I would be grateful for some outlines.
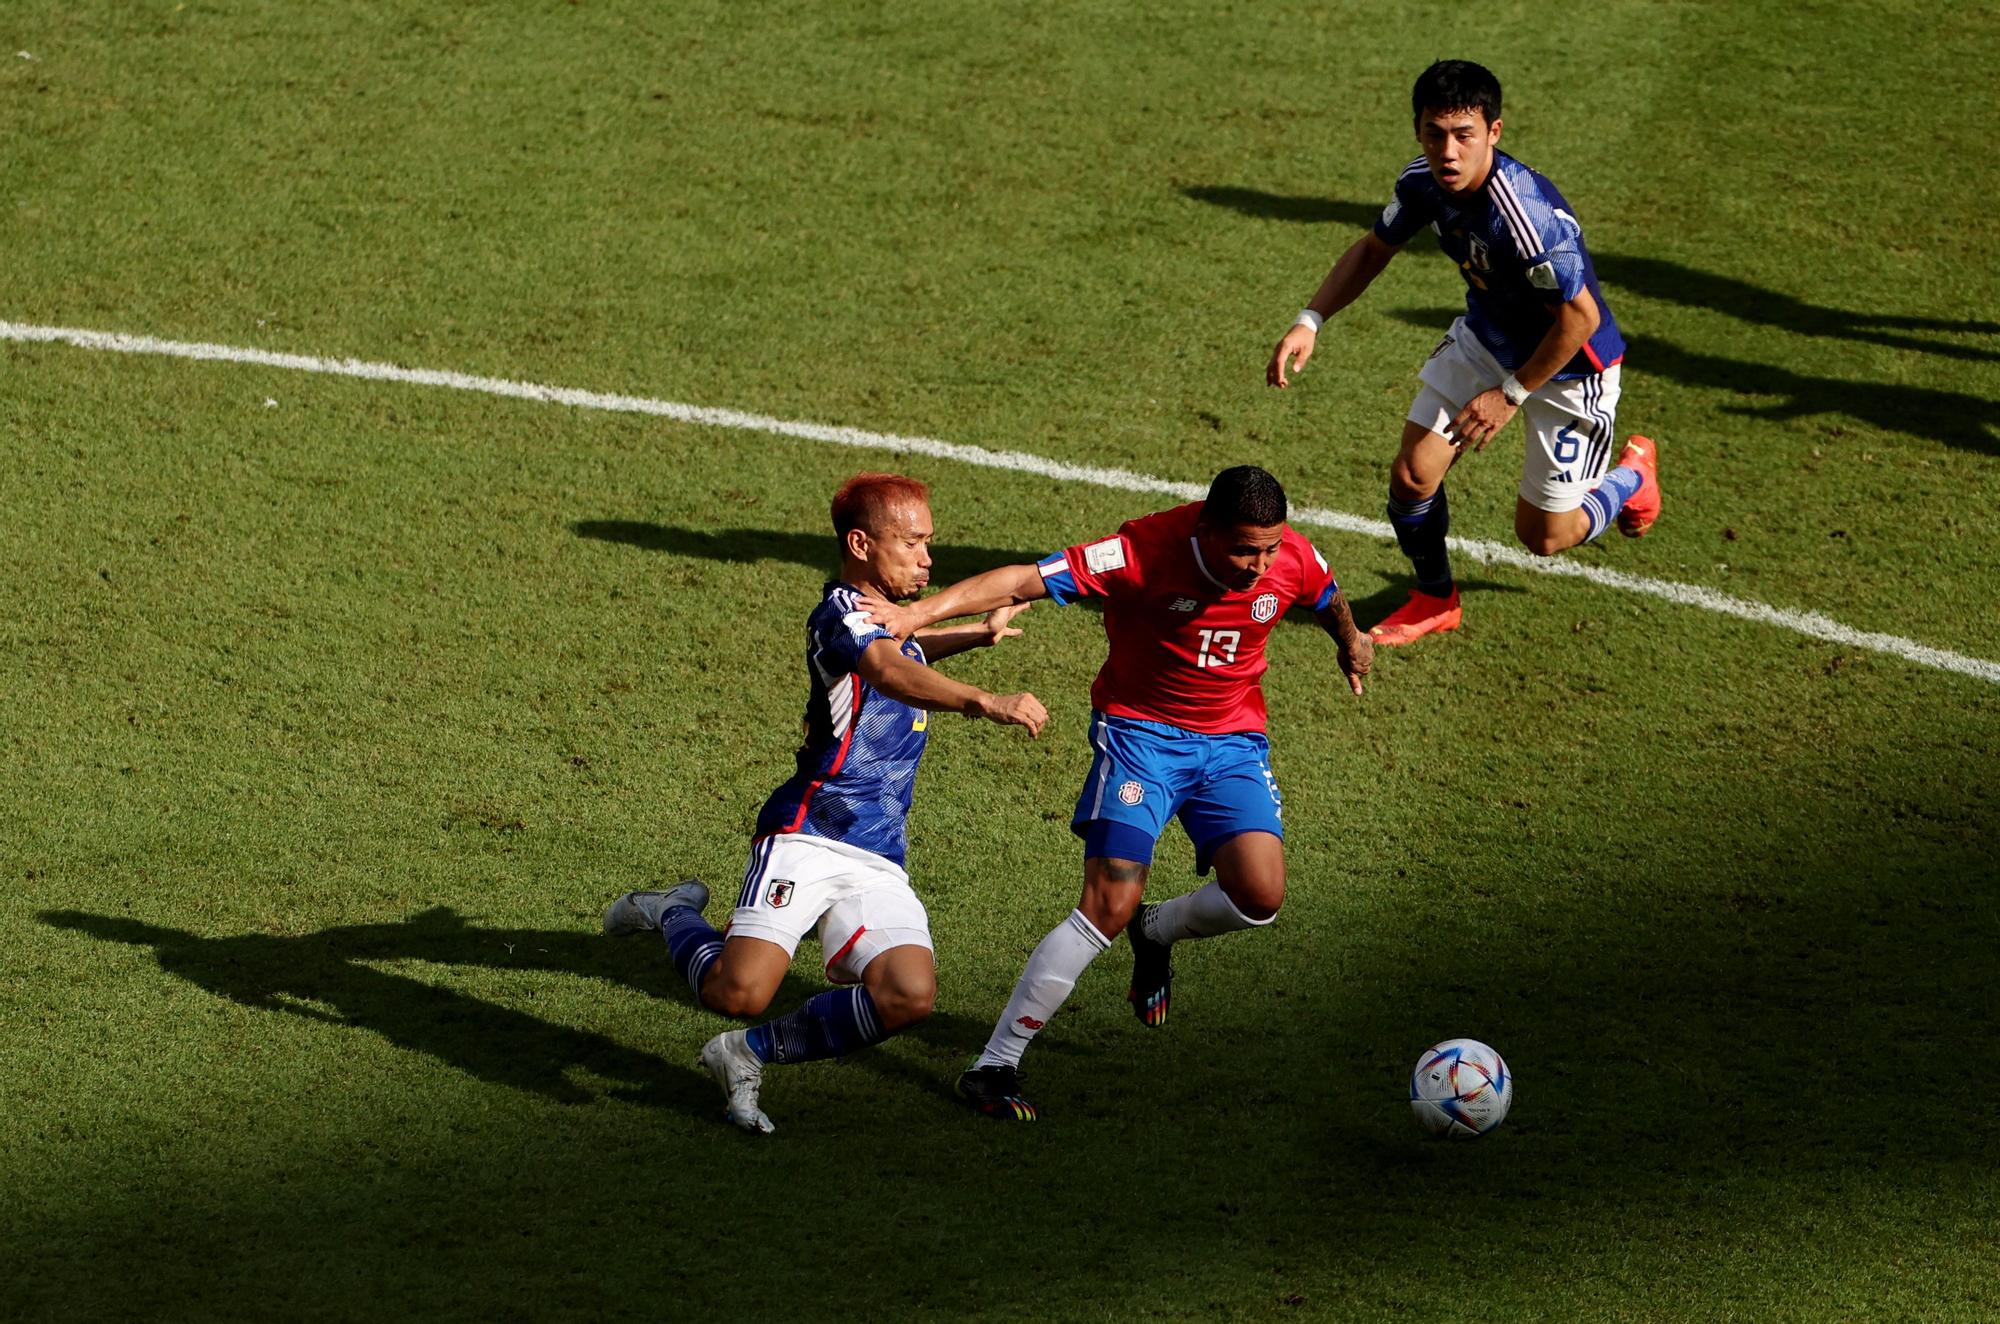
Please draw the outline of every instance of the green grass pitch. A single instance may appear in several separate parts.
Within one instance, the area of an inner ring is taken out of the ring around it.
[[[1172,1026],[1148,1033],[1124,1005],[1124,945],[1097,962],[1027,1063],[1046,1121],[1014,1130],[969,1117],[948,1096],[1035,941],[1074,903],[1079,860],[1067,828],[1102,631],[1089,611],[1032,610],[1022,639],[952,665],[982,686],[1034,689],[1054,714],[1046,738],[941,720],[916,795],[911,862],[940,946],[939,1014],[853,1061],[772,1072],[767,1143],[731,1131],[693,1054],[724,1022],[692,1006],[656,945],[596,937],[597,911],[618,890],[692,873],[731,886],[755,810],[796,743],[800,623],[832,561],[825,498],[856,467],[901,466],[933,483],[942,578],[1045,552],[1165,502],[1031,475],[416,386],[14,342],[0,345],[0,409],[14,458],[1,521],[0,1319],[1982,1320],[2000,1315],[2000,1185],[1991,1059],[2000,1030],[2000,685],[1580,581],[1469,563],[1466,629],[1384,658],[1365,699],[1345,696],[1318,630],[1280,629],[1268,683],[1293,895],[1271,931],[1182,948]],[[1577,205],[1631,347],[1620,427],[1662,439],[1667,507],[1653,537],[1574,551],[1579,562],[1713,589],[1991,661],[2000,658],[2000,567],[1988,525],[2000,493],[2000,249],[1985,95],[2000,67],[1993,9],[1910,3],[1532,6],[468,3],[16,2],[0,10],[2,319],[446,369],[924,436],[1201,482],[1226,463],[1264,463],[1301,503],[1374,516],[1412,375],[1461,295],[1423,240],[1329,330],[1295,390],[1261,385],[1268,348],[1412,154],[1407,85],[1436,56],[1477,57],[1507,85],[1506,148],[1554,177]],[[1427,1043],[1466,1034],[1499,1046],[1520,1082],[1508,1125],[1470,1147],[1425,1142],[1403,1103],[1407,1069]],[[1518,431],[1454,476],[1455,532],[1509,541]],[[1408,568],[1388,540],[1315,534],[1367,620],[1399,600]],[[1168,837],[1155,894],[1187,885],[1190,852]],[[779,1004],[819,986],[807,958]]]

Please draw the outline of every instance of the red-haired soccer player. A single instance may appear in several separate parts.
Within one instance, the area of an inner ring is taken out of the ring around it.
[[[794,774],[769,797],[757,819],[751,857],[724,939],[702,916],[709,889],[692,879],[664,892],[630,891],[607,907],[602,923],[606,934],[661,933],[674,963],[704,1006],[730,1016],[757,1016],[769,1006],[803,936],[817,926],[828,978],[841,987],[816,995],[788,1015],[714,1037],[700,1055],[725,1092],[729,1121],[754,1133],[775,1129],[758,1104],[763,1067],[840,1056],[878,1042],[929,1015],[935,992],[935,965],[927,915],[905,872],[905,826],[931,711],[953,711],[1038,733],[1048,716],[1033,694],[994,695],[938,674],[928,663],[1020,633],[1007,624],[1019,607],[994,610],[979,624],[920,633],[901,644],[857,606],[861,594],[892,601],[914,597],[928,582],[933,527],[925,484],[899,475],[863,472],[844,484],[832,501],[832,520],[840,542],[842,572],[807,619],[805,737]]]

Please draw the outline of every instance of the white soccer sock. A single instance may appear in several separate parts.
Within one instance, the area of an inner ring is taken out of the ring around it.
[[[1009,1001],[975,1067],[995,1065],[1018,1066],[1029,1041],[1059,1010],[1086,966],[1109,946],[1109,942],[1079,910],[1075,910],[1042,940],[1031,955]]]
[[[1275,915],[1260,920],[1252,919],[1241,912],[1215,880],[1196,890],[1160,904],[1146,914],[1145,934],[1157,942],[1170,943],[1190,939],[1211,937],[1226,933],[1271,924]]]

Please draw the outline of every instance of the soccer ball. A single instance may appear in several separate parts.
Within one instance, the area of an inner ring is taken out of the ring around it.
[[[1513,1091],[1513,1078],[1500,1054],[1482,1042],[1466,1038],[1444,1041],[1425,1051],[1411,1073],[1410,1104],[1419,1124],[1430,1134],[1456,1139],[1473,1139],[1498,1127],[1508,1113]]]

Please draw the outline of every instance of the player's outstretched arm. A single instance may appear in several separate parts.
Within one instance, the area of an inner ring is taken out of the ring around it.
[[[1355,624],[1350,607],[1343,593],[1337,590],[1327,605],[1316,613],[1317,622],[1336,642],[1340,667],[1355,695],[1363,694],[1363,679],[1372,671],[1373,643]]]
[[[945,676],[902,655],[898,646],[891,639],[878,639],[864,650],[855,669],[877,691],[901,702],[932,711],[953,711],[1001,724],[1026,726],[1031,737],[1036,737],[1048,718],[1044,706],[1030,693],[995,695]]]
[[[1352,245],[1334,265],[1305,309],[1315,320],[1323,321],[1358,298],[1400,250],[1369,230]],[[1287,331],[1274,350],[1267,368],[1267,384],[1282,389],[1290,384],[1286,373],[1299,371],[1311,357],[1316,346],[1317,326],[1307,324],[1303,314],[1300,321]]]
[[[940,621],[984,613],[1000,608],[1028,603],[1049,596],[1038,566],[1034,562],[994,569],[961,581],[933,595],[902,606],[865,594],[860,597],[857,605],[868,614],[868,618],[901,639]]]
[[[1010,624],[1014,617],[1026,610],[1032,604],[1023,603],[1001,607],[987,613],[982,621],[969,625],[918,630],[916,634],[929,660],[934,662],[972,649],[995,646],[1002,638],[1017,637],[1023,632]]]

